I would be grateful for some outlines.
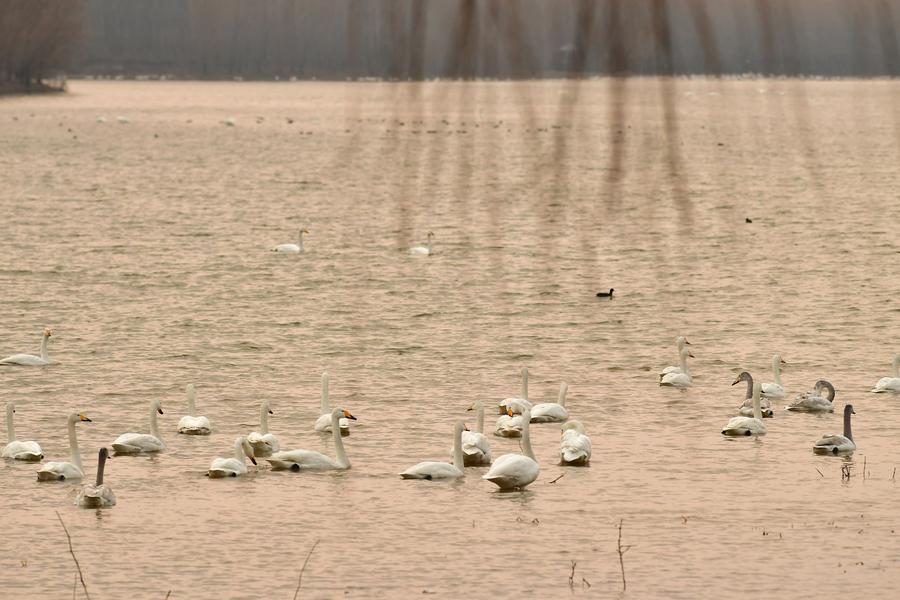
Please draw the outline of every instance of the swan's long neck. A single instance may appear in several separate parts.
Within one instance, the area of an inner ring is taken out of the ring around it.
[[[330,412],[329,391],[329,384],[330,378],[327,372],[322,374],[322,388],[321,393],[320,414],[326,414]]]
[[[753,381],[752,377],[751,377],[747,379],[747,384],[746,399],[751,399],[753,395]]]
[[[48,352],[48,344],[49,336],[45,334],[42,338],[41,347],[40,346],[41,358],[45,361],[49,361]]]
[[[156,403],[151,403],[150,422],[150,426],[151,434],[158,439],[161,439],[158,426],[157,410],[158,408]]]
[[[350,468],[350,463],[344,447],[340,429],[340,411],[336,410],[332,412],[331,424],[332,422],[332,434],[336,452],[336,457],[338,462],[342,468]]]
[[[245,453],[243,447],[241,438],[235,439],[234,448],[234,458],[241,462],[245,462]]]
[[[96,486],[100,486],[103,484],[103,480],[105,465],[107,459],[107,455],[105,452],[101,452],[99,456],[98,462],[96,482]]]
[[[12,443],[15,439],[14,424],[13,420],[14,416],[14,406],[12,403],[8,403],[6,407],[7,432],[8,438],[8,443]]]
[[[680,365],[681,371],[685,374],[689,376],[690,375],[687,364],[687,356],[688,356],[686,352],[682,352],[680,355]]]
[[[780,357],[777,356],[773,358],[773,370],[775,383],[781,386],[782,384],[780,377],[781,370],[780,361]]]
[[[851,420],[851,412],[846,410],[845,411],[844,416],[843,433],[844,437],[852,441]]]
[[[680,357],[685,345],[685,341],[683,337],[679,337],[676,339],[677,351],[679,357]]]
[[[558,400],[558,404],[563,407],[565,407],[565,404],[567,392],[567,383],[563,382],[560,387],[559,395]]]
[[[76,433],[75,420],[70,419],[68,425],[68,432],[70,447],[71,460],[79,469],[83,471],[80,453],[78,446]]]
[[[484,405],[479,401],[476,406],[477,416],[477,425],[476,429],[478,433],[484,433]]]
[[[303,231],[302,229],[298,231],[298,246],[301,252],[304,250],[303,237]]]
[[[454,431],[453,452],[453,463],[455,467],[461,471],[465,470],[464,456],[462,448],[462,443],[461,439],[464,428],[463,424],[457,424]]]
[[[753,389],[753,410],[754,418],[758,420],[762,421],[762,416],[760,394],[757,389]]]
[[[526,400],[528,400],[528,369],[523,367],[522,372],[521,397]]]
[[[187,392],[188,410],[190,415],[192,416],[196,415],[195,400],[196,393],[195,388],[192,383],[187,386]]]
[[[261,433],[265,435],[269,433],[268,426],[268,414],[269,406],[267,402],[263,402],[261,406],[260,413],[260,427]]]
[[[894,357],[893,364],[893,378],[900,378],[900,353]]]
[[[530,420],[531,414],[530,410],[527,410],[522,413],[522,447],[524,455],[536,461],[536,458],[533,452],[530,437]]]

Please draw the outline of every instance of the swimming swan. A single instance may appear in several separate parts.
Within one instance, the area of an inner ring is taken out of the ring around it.
[[[490,465],[492,456],[489,442],[484,433],[484,405],[480,400],[476,400],[466,411],[476,411],[477,425],[475,431],[463,430],[461,440],[464,459],[464,467],[473,466]]]
[[[523,454],[506,454],[496,459],[486,475],[482,478],[495,484],[502,490],[523,489],[537,479],[540,470],[532,449],[530,437],[530,410],[526,409],[522,416],[522,444]]]
[[[84,484],[78,494],[75,503],[85,508],[107,508],[116,505],[116,498],[111,488],[103,482],[105,465],[108,457],[108,448],[102,447],[99,452],[96,482],[94,485],[88,484]]]
[[[273,470],[289,470],[293,471],[310,470],[348,470],[351,466],[344,447],[338,420],[342,417],[352,420],[357,420],[350,412],[338,407],[332,409],[332,434],[335,448],[336,460],[318,452],[307,450],[295,450],[278,452],[267,459],[272,466]]]
[[[73,413],[67,418],[70,449],[71,462],[52,462],[44,463],[37,472],[37,481],[77,480],[83,478],[83,472],[80,453],[77,442],[75,423],[79,421],[91,422],[91,419],[81,414]]]
[[[813,392],[805,392],[796,396],[795,400],[789,405],[785,407],[787,411],[800,412],[834,412],[833,402],[835,395],[835,389],[831,383],[825,380],[820,380],[816,382]],[[826,392],[828,396],[822,396],[821,392]]]
[[[13,402],[8,402],[6,406],[6,413],[8,444],[4,448],[0,456],[16,460],[35,462],[43,459],[43,452],[38,443],[34,441],[17,441],[15,437],[14,424],[14,420],[15,406]]]
[[[38,366],[47,365],[52,362],[49,357],[47,348],[49,339],[52,335],[52,330],[49,328],[44,328],[40,349],[40,356],[25,354],[17,354],[4,358],[0,362],[0,366],[5,365],[32,366]]]
[[[429,461],[421,462],[399,474],[402,479],[423,479],[428,480],[458,478],[464,476],[465,460],[461,442],[462,435],[466,428],[463,421],[455,423],[453,443],[453,464],[435,461]]]
[[[245,457],[249,459],[255,466],[257,463],[253,453],[253,449],[247,440],[247,438],[242,436],[235,439],[234,444],[234,456],[231,458],[225,458],[219,457],[213,460],[207,474],[211,478],[217,478],[234,477],[245,475],[248,471],[245,461]]]
[[[585,430],[582,423],[576,420],[572,420],[562,425],[561,430],[560,455],[560,465],[581,466],[585,465],[589,462],[591,455],[591,442],[589,437],[585,434]]]
[[[432,240],[434,237],[434,233],[429,231],[427,234],[427,240],[425,246],[414,246],[409,249],[409,254],[414,255],[428,255],[432,254],[432,247],[431,249]]]
[[[739,410],[739,415],[749,417],[753,417],[753,407],[752,396],[753,380],[751,375],[748,371],[743,371],[732,384],[732,386],[737,384],[742,381],[747,381],[746,397]],[[774,416],[774,412],[768,399],[761,398],[760,402],[761,410],[763,418],[770,418]]]
[[[260,432],[253,431],[247,435],[247,439],[253,450],[254,456],[261,458],[269,456],[275,452],[279,451],[280,447],[278,440],[273,434],[269,433],[268,426],[268,414],[274,414],[270,408],[270,404],[268,400],[264,400],[261,405],[260,410]]]
[[[540,403],[532,407],[531,412],[531,423],[538,423],[565,422],[568,418],[568,413],[565,405],[567,390],[567,384],[564,382],[561,384],[557,403]]]
[[[167,448],[159,432],[157,414],[161,415],[164,414],[159,400],[152,400],[150,404],[150,434],[134,433],[126,433],[119,436],[112,444],[113,450],[118,454],[129,454],[152,453],[159,452]]]
[[[900,354],[896,354],[893,360],[893,377],[884,377],[879,380],[871,391],[875,393],[892,392],[900,392]]]
[[[532,409],[532,404],[528,399],[528,377],[529,373],[527,367],[521,368],[521,397],[510,397],[501,401],[498,406],[500,415],[506,415],[510,407],[514,414],[520,414],[525,409]]]
[[[522,436],[524,418],[523,420],[522,414],[514,415],[512,407],[508,407],[506,415],[498,417],[495,428],[494,435],[500,437],[517,438]],[[525,408],[524,410],[530,413],[530,408]]]
[[[780,375],[782,365],[786,364],[779,354],[774,354],[772,360],[772,364],[775,383],[762,383],[762,396],[767,398],[780,400],[785,398],[787,394],[782,384]]]
[[[687,357],[693,358],[693,355],[688,348],[683,348],[680,353],[680,372],[670,372],[663,376],[659,383],[660,386],[681,387],[688,387],[692,385],[692,379],[687,364]]]
[[[824,436],[816,442],[813,449],[816,454],[839,454],[852,452],[856,449],[856,445],[853,439],[851,429],[851,415],[855,413],[852,405],[848,404],[844,407],[843,426],[843,435],[839,435],[835,434]]]
[[[331,411],[329,397],[329,389],[330,377],[327,372],[323,372],[321,379],[322,385],[320,407],[320,416],[318,417],[314,427],[315,431],[326,433],[331,433]],[[341,435],[350,435],[349,420],[344,417],[339,420]]]
[[[739,436],[764,435],[767,430],[762,418],[760,403],[761,384],[754,382],[753,387],[752,398],[754,413],[754,417],[747,417],[739,416],[731,418],[727,424],[722,430],[722,434],[728,436]]]
[[[209,435],[211,431],[210,424],[208,418],[204,416],[197,417],[193,416],[196,412],[195,403],[195,399],[196,393],[194,384],[187,384],[186,391],[188,403],[188,416],[183,416],[178,423],[178,433],[190,435]]]
[[[676,338],[677,354],[680,360],[681,353],[685,345],[691,345],[684,336],[679,336]],[[667,373],[681,373],[681,366],[668,366],[659,373],[660,381]]]
[[[300,228],[298,231],[298,243],[294,244],[288,243],[275,246],[271,250],[275,252],[290,253],[299,253],[304,252],[303,235],[310,232],[305,228]]]

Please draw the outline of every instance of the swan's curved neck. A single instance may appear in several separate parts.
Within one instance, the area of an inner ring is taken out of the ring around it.
[[[476,429],[478,433],[484,433],[484,408],[483,403],[479,402],[476,408],[477,414],[477,425]]]
[[[11,443],[15,441],[14,422],[13,420],[14,416],[14,407],[11,403],[6,405],[7,432],[8,438],[8,442]]]
[[[780,358],[775,357],[777,358],[773,358],[773,370],[775,383],[781,386],[782,384],[780,377],[781,369],[780,362]]]
[[[269,433],[268,426],[268,412],[269,408],[267,403],[263,402],[261,406],[260,413],[260,429],[261,433],[265,435]]]
[[[329,391],[329,386],[330,378],[326,372],[322,377],[321,401],[320,406],[320,414],[326,414],[330,412]]]
[[[158,426],[157,411],[157,407],[155,403],[151,403],[150,422],[150,426],[151,434],[158,439],[161,439]]]
[[[524,455],[536,461],[536,458],[533,451],[530,438],[530,411],[526,411],[521,415],[523,423],[522,426],[522,447]]]
[[[522,399],[528,400],[528,372],[527,368],[523,368],[522,373],[521,396]]]
[[[49,361],[48,350],[48,344],[49,336],[45,335],[42,338],[41,346],[40,348],[41,358],[45,361]]]
[[[68,431],[71,459],[73,464],[75,464],[79,469],[83,471],[81,459],[77,439],[75,423],[75,420],[70,419],[68,425]]]
[[[350,462],[344,447],[340,429],[340,411],[336,410],[332,412],[331,424],[332,422],[332,434],[336,452],[337,461],[342,468],[350,468]]]
[[[851,420],[851,414],[849,411],[845,411],[844,415],[843,434],[846,438],[852,441]]]
[[[453,463],[455,467],[461,471],[465,470],[464,456],[462,448],[462,433],[464,429],[462,425],[457,425],[454,431],[453,452]]]
[[[567,384],[564,382],[562,382],[560,388],[558,400],[558,404],[563,407],[565,407],[565,404],[567,392]]]
[[[188,409],[190,415],[192,416],[196,415],[195,400],[196,393],[195,389],[193,385],[189,385],[187,389],[187,393]]]
[[[107,455],[105,452],[99,455],[96,482],[96,486],[101,486],[103,483],[103,479],[105,466]]]

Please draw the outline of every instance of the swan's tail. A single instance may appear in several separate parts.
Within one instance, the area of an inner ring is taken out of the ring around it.
[[[235,471],[222,469],[209,469],[207,475],[211,478],[222,478],[236,476],[238,475]]]
[[[404,472],[399,474],[402,479],[431,479],[431,475],[429,475],[418,473],[414,473]]]
[[[585,451],[565,449],[562,453],[562,457],[565,463],[578,463],[585,462],[587,458]]]
[[[119,444],[113,443],[112,447],[115,453],[120,454],[135,454],[141,452],[141,448],[134,446],[126,444]]]
[[[37,472],[37,481],[57,481],[65,478],[57,472],[50,470],[41,470]]]

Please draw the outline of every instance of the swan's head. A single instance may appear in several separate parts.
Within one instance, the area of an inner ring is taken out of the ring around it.
[[[466,425],[463,421],[458,421],[455,426],[455,431],[456,433],[460,433],[464,431],[469,431],[468,427]]]
[[[690,350],[691,349],[683,348],[681,352],[681,356],[685,358],[690,357],[690,358],[694,358],[694,356],[691,352]]]
[[[746,371],[742,371],[732,384],[735,385],[743,381],[747,381],[751,382],[753,381],[752,377],[750,373]]]
[[[109,454],[108,450],[106,447],[102,447],[99,451],[98,457],[100,462],[102,462],[112,457]]]
[[[70,423],[80,422],[78,421],[89,422],[93,421],[85,415],[77,413],[73,413],[67,418]]]
[[[244,453],[250,460],[254,466],[258,464],[256,460],[253,447],[251,446],[246,437],[240,437],[236,439],[236,445],[239,445],[242,449]]]
[[[151,404],[152,410],[153,410],[160,415],[164,414],[162,409],[161,406],[161,402],[158,400],[154,400]]]
[[[263,412],[274,416],[274,412],[271,410],[269,401],[268,400],[264,400],[261,406],[262,413]]]
[[[773,365],[779,366],[788,364],[782,359],[782,358],[780,354],[775,354],[772,359]]]
[[[427,239],[430,240],[434,238],[435,236],[436,235],[432,232],[430,230],[427,234]]]
[[[844,410],[844,415],[847,416],[852,414],[856,414],[854,409],[852,405],[850,404],[846,404]]]
[[[6,405],[6,411],[8,415],[14,414],[15,412],[15,404],[12,402],[8,402]]]
[[[48,327],[46,327],[43,332],[43,337],[48,338],[52,336],[52,329]]]
[[[337,416],[338,418],[343,417],[352,420],[357,420],[357,418],[351,414],[348,410],[344,410],[343,408],[338,407],[332,410],[332,416]]]
[[[469,411],[476,411],[481,409],[483,405],[483,403],[479,400],[477,400],[472,403],[472,405],[467,409],[467,413]]]
[[[191,383],[187,384],[185,389],[188,396],[189,395],[193,395],[195,392],[195,385]]]
[[[514,413],[510,407],[508,405],[507,410],[507,414],[509,417],[513,417],[514,415]]]
[[[561,436],[565,434],[566,431],[571,430],[575,430],[577,433],[584,434],[585,430],[583,425],[580,421],[576,420],[572,420],[565,423],[561,426]]]
[[[306,234],[309,234],[309,230],[308,229],[304,227],[304,228],[299,229],[300,233]]]

